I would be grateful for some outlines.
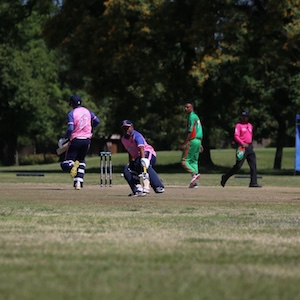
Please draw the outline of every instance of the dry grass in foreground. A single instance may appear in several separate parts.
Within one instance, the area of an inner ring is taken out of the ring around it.
[[[300,289],[298,284],[300,277],[300,231],[300,187],[265,187],[261,189],[251,189],[243,186],[203,186],[198,189],[190,189],[180,186],[167,186],[165,194],[154,194],[141,198],[128,197],[129,189],[124,185],[102,188],[97,185],[87,185],[82,191],[76,191],[66,184],[0,183],[0,226],[1,230],[0,259],[0,291],[3,299],[165,299],[281,299],[297,299]]]

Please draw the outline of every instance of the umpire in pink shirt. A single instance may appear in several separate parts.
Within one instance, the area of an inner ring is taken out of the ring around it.
[[[220,184],[224,187],[228,179],[233,175],[239,171],[246,160],[250,168],[250,175],[251,179],[250,182],[249,187],[258,188],[262,187],[257,182],[256,156],[255,152],[254,152],[252,143],[253,139],[253,127],[251,123],[249,123],[249,119],[250,115],[248,111],[244,110],[241,113],[241,117],[240,122],[235,125],[234,140],[237,146],[237,156],[235,165],[229,170],[226,174],[222,175]]]

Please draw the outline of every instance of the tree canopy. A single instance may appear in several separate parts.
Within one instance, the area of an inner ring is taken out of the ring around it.
[[[73,91],[79,91],[85,95],[90,105],[97,110],[102,122],[98,134],[108,136],[118,131],[121,119],[131,119],[155,146],[159,150],[177,149],[184,137],[185,117],[183,110],[184,101],[193,100],[203,123],[206,149],[203,159],[208,165],[212,165],[209,149],[215,147],[227,147],[232,136],[232,130],[242,108],[250,109],[257,141],[270,137],[277,150],[273,168],[281,168],[282,147],[290,144],[294,134],[295,113],[299,110],[299,1],[275,0],[271,1],[255,0],[184,0],[107,0],[15,1],[1,1],[0,64],[2,68],[0,92],[1,98],[0,131],[5,141],[14,136],[14,147],[21,136],[45,145],[54,141],[61,129],[66,108],[64,99]],[[26,126],[14,126],[15,132],[6,137],[3,124],[21,122]]]

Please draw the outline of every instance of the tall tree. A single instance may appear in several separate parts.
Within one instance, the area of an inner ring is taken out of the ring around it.
[[[33,1],[27,1],[25,5],[22,1],[1,1],[0,20],[1,20],[0,45],[0,66],[1,70],[0,81],[0,96],[1,100],[0,105],[0,160],[5,164],[10,165],[15,163],[15,155],[21,140],[31,140],[30,144],[38,145],[42,148],[51,144],[56,137],[54,124],[58,121],[56,115],[61,108],[59,101],[54,103],[53,99],[57,100],[62,98],[61,90],[58,85],[58,70],[57,57],[55,51],[49,51],[41,36],[41,32],[44,16],[39,9],[46,8],[40,4],[52,1],[39,2],[36,10]]]
[[[113,132],[119,129],[119,122],[124,118],[132,118],[138,126],[143,126],[149,139],[155,139],[157,149],[173,148],[178,146],[178,123],[184,119],[183,111],[184,97],[194,97],[196,85],[191,77],[187,78],[186,73],[189,67],[189,57],[181,47],[181,41],[184,35],[184,27],[178,20],[171,26],[173,17],[179,12],[180,7],[165,1],[123,1],[65,1],[61,11],[46,25],[45,34],[50,46],[60,46],[70,54],[73,74],[85,74],[90,81],[90,91],[99,101],[99,105],[108,105],[112,122],[107,123],[107,132]],[[190,11],[187,6],[183,15],[181,11],[183,21],[188,24]]]
[[[233,0],[229,1],[217,0],[213,1],[207,0],[172,1],[158,0],[149,1],[129,0],[87,1],[65,0],[60,10],[48,23],[45,29],[45,35],[50,46],[59,47],[70,55],[72,75],[71,79],[77,84],[88,89],[99,101],[99,105],[105,105],[113,121],[107,123],[106,131],[111,132],[118,130],[119,121],[124,117],[132,118],[138,126],[142,126],[148,129],[146,133],[154,139],[161,149],[173,149],[178,145],[183,132],[184,117],[182,113],[182,105],[185,98],[194,99],[203,121],[206,143],[210,149],[212,136],[230,137],[236,117],[242,108],[250,108],[257,130],[256,138],[273,136],[276,140],[277,152],[274,164],[274,168],[280,168],[280,155],[295,107],[297,91],[293,84],[298,81],[298,33],[297,29],[299,10],[297,1]],[[208,151],[207,164],[212,165]]]
[[[214,5],[218,6],[218,10],[213,12],[213,16],[217,16],[214,38],[218,43],[210,52],[200,53],[193,69],[193,74],[204,87],[209,84],[211,88],[207,90],[206,97],[212,99],[210,106],[215,102],[218,106],[218,113],[221,113],[220,123],[233,125],[228,117],[232,118],[232,113],[227,114],[230,111],[238,114],[237,110],[247,107],[251,110],[257,130],[256,138],[273,137],[277,148],[274,163],[274,168],[281,169],[282,149],[286,144],[289,131],[287,129],[294,125],[295,101],[291,92],[293,88],[292,84],[297,81],[299,72],[298,50],[298,31],[296,25],[299,21],[299,10],[298,1],[229,1],[221,7],[215,0]],[[218,120],[216,115],[212,120]],[[231,127],[226,129],[232,131]],[[208,111],[212,112],[211,107]]]

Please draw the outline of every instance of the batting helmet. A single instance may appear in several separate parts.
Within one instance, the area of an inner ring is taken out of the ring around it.
[[[75,94],[71,96],[69,101],[69,105],[72,106],[78,106],[82,104],[82,100],[80,96]]]
[[[121,124],[121,127],[128,127],[133,126],[133,123],[129,120],[123,120]]]

